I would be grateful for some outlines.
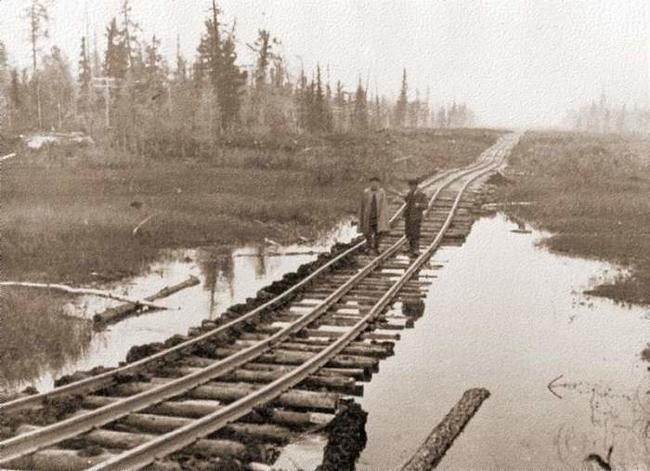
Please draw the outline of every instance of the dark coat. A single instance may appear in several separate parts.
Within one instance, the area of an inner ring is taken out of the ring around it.
[[[419,237],[420,233],[420,227],[424,212],[428,206],[428,202],[425,194],[419,190],[411,191],[404,198],[406,206],[404,210],[405,228],[405,232],[408,237]]]

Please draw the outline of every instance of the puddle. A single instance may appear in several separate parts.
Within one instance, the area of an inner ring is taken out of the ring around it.
[[[522,234],[510,232],[518,227],[500,215],[476,222],[463,248],[442,248],[433,259],[445,263],[432,286],[424,315],[413,329],[405,330],[395,349],[395,356],[383,361],[359,402],[368,413],[368,443],[359,460],[358,470],[399,469],[469,387],[485,387],[492,393],[440,464],[445,470],[492,469],[575,469],[585,466],[584,459],[593,452],[605,457],[609,447],[613,445],[612,464],[619,468],[645,467],[650,460],[650,377],[639,355],[650,339],[650,318],[644,308],[619,306],[606,299],[585,296],[581,292],[618,271],[605,263],[558,256],[536,246],[543,233]],[[561,374],[553,389],[562,399],[548,391],[547,385]]]
[[[272,465],[272,469],[287,471],[309,471],[316,470],[321,464],[323,460],[324,451],[328,441],[327,437],[323,435],[307,435],[292,443],[284,447],[281,453],[277,459]]]
[[[80,357],[68,359],[63,367],[48,369],[30,381],[9,384],[7,389],[19,390],[30,384],[40,391],[46,391],[52,388],[54,379],[62,375],[99,366],[115,366],[124,360],[129,349],[134,345],[162,341],[176,334],[186,334],[189,327],[200,325],[202,319],[214,319],[233,304],[245,301],[247,297],[253,297],[259,289],[282,277],[286,273],[296,270],[301,264],[314,260],[319,252],[326,251],[336,242],[349,242],[356,234],[356,228],[348,220],[322,236],[315,243],[308,245],[249,245],[236,248],[228,247],[180,251],[169,254],[161,261],[152,265],[146,274],[106,288],[123,295],[140,299],[161,289],[184,281],[191,275],[198,277],[201,283],[158,301],[160,304],[181,309],[154,312],[126,319],[94,334],[89,346]],[[71,314],[80,315],[91,319],[94,314],[117,303],[111,300],[93,297],[81,297],[75,304],[66,306]]]

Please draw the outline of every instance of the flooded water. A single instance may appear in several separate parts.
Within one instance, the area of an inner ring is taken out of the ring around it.
[[[609,447],[613,445],[612,464],[619,469],[647,469],[650,462],[650,376],[639,354],[650,339],[650,316],[647,309],[622,307],[606,299],[586,297],[582,291],[617,271],[604,263],[557,256],[535,245],[544,235],[512,232],[518,226],[499,216],[477,221],[463,248],[442,248],[433,259],[444,264],[430,291],[425,314],[413,328],[404,332],[393,357],[383,361],[360,401],[369,414],[367,427],[368,443],[358,463],[358,469],[372,470],[397,469],[406,461],[468,388],[485,387],[492,393],[443,460],[440,469],[577,469],[585,466],[584,459],[593,452],[605,457]],[[550,392],[546,385],[562,374],[552,388],[559,398]]]
[[[157,311],[126,319],[94,334],[88,348],[78,358],[70,358],[62,368],[44,370],[39,376],[27,381],[11,383],[8,388],[19,389],[31,384],[40,391],[46,391],[52,388],[54,379],[62,375],[99,366],[115,366],[126,358],[127,351],[134,345],[163,341],[174,334],[186,334],[190,327],[199,325],[203,319],[214,319],[232,304],[242,302],[255,295],[259,289],[282,277],[286,273],[296,270],[301,264],[314,260],[319,252],[326,251],[336,242],[349,242],[356,234],[356,228],[346,221],[311,244],[282,246],[278,245],[264,245],[191,250],[169,254],[165,259],[151,266],[146,274],[116,285],[105,287],[111,291],[134,298],[141,299],[158,291],[164,287],[174,285],[186,280],[192,275],[200,278],[200,284],[181,291],[159,301],[162,305],[182,308]],[[83,297],[74,305],[67,306],[71,314],[84,316],[91,319],[94,314],[117,303],[111,300],[93,297]]]
[[[287,471],[305,471],[316,470],[321,464],[323,460],[324,452],[328,440],[326,436],[317,434],[308,434],[301,437],[296,441],[285,446],[276,460],[272,465],[272,469]]]

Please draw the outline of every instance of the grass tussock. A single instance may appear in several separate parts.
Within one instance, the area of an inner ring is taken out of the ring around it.
[[[621,301],[646,304],[650,303],[650,190],[650,139],[642,138],[551,132],[527,132],[512,153],[508,174],[515,182],[502,188],[504,196],[508,201],[531,201],[533,205],[512,207],[510,211],[555,234],[544,242],[554,251],[613,262],[631,268],[631,276],[622,277],[609,284],[598,286],[591,292]]]
[[[18,382],[33,378],[45,367],[56,369],[61,368],[67,360],[81,355],[89,345],[92,331],[92,325],[85,321],[64,316],[60,307],[60,299],[57,295],[45,293],[2,291],[0,299],[0,391]]]

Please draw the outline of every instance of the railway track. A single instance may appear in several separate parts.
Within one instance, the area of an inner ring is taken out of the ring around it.
[[[405,242],[400,217],[404,207],[398,207],[391,221],[392,231],[380,243],[381,254],[373,257],[361,253],[366,242],[357,242],[290,288],[249,312],[219,325],[207,321],[200,331],[176,345],[126,365],[40,394],[24,397],[0,405],[0,417],[22,417],[14,427],[15,435],[0,442],[0,466],[17,469],[139,469],[155,463],[174,463],[165,457],[184,451],[214,458],[234,459],[241,464],[269,461],[270,444],[281,442],[299,430],[330,421],[341,397],[362,394],[361,382],[377,369],[380,359],[390,356],[399,331],[413,323],[413,317],[396,312],[408,302],[423,297],[435,274],[424,266],[443,241],[463,235],[451,225],[465,227],[469,221],[463,197],[470,185],[500,166],[518,138],[509,134],[485,151],[473,165],[443,173],[421,184],[431,194],[423,226],[421,255],[412,261],[403,252]],[[29,423],[30,411],[75,397],[80,407],[40,427]]]

